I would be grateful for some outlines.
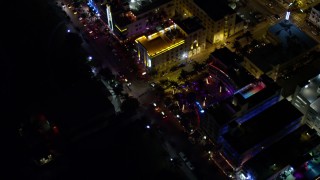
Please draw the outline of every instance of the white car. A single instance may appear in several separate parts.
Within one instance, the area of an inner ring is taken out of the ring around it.
[[[151,82],[150,85],[151,87],[155,87],[156,85],[156,83],[155,82]]]

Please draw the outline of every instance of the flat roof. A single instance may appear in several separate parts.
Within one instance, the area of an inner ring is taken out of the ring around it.
[[[236,12],[230,7],[229,6],[227,1],[223,0],[215,0],[213,4],[214,5],[208,5],[208,3],[207,1],[199,0],[194,0],[195,4],[199,6],[209,17],[216,21],[223,19],[226,15],[235,14]]]
[[[295,58],[311,49],[317,45],[317,42],[311,38],[303,32],[297,27],[293,24],[284,20],[280,22],[269,28],[268,33],[277,38],[280,43],[276,45],[268,44],[264,46],[260,46],[259,48],[254,48],[252,52],[246,54],[245,56],[251,61],[258,67],[265,72],[270,71],[276,65],[285,63]]]
[[[262,82],[264,87],[259,89],[256,89],[256,91],[252,91],[244,92],[241,93],[241,88],[238,92],[234,93],[237,95],[238,99],[238,103],[243,104],[250,103],[252,107],[254,105],[252,104],[257,104],[262,102],[272,96],[280,90],[281,88],[278,84],[274,82],[271,78],[266,75],[263,75],[260,77],[260,82]],[[258,84],[259,82],[259,81],[257,82]]]
[[[313,7],[313,8],[319,11],[320,11],[320,4],[318,4]]]
[[[319,114],[320,114],[320,98],[319,98],[313,102],[310,106],[311,108]]]
[[[149,56],[152,58],[170,50],[179,46],[185,43],[185,37],[181,34],[180,30],[174,28],[174,24],[170,26],[170,30],[166,28],[163,32],[160,31],[150,35],[147,37],[144,35],[136,39],[136,42],[139,42],[147,51]]]
[[[170,0],[147,0],[149,1],[143,0],[133,0],[135,1],[129,0],[125,0],[120,2],[116,1],[110,2],[111,6],[111,12],[112,10],[114,20],[119,29],[122,29],[129,24],[135,21],[136,17],[140,15],[153,9],[155,9],[164,4],[165,4],[172,1]]]
[[[233,130],[231,130],[227,133],[223,135],[224,139],[240,154],[241,154],[258,144],[264,141],[274,135],[278,133],[290,124],[296,121],[302,117],[302,113],[293,106],[290,102],[284,99],[279,102],[253,117],[237,127]],[[277,117],[282,114],[281,118]]]
[[[265,87],[259,91],[253,94],[249,97],[248,98],[244,98],[240,93],[236,92],[233,97],[231,97],[219,103],[219,106],[213,108],[213,107],[208,108],[207,111],[208,112],[214,117],[216,122],[220,125],[223,125],[228,123],[234,118],[234,114],[241,110],[241,106],[246,104],[249,103],[249,107],[252,107],[264,101],[272,96],[276,94],[276,92],[280,90],[280,88],[273,80],[266,76],[262,76],[261,79]],[[233,105],[232,103],[234,96],[238,101],[237,106]]]
[[[232,99],[228,99],[218,104],[220,105],[216,107],[210,106],[206,111],[214,117],[215,122],[216,122],[221,126],[222,126],[228,123],[234,118],[234,114],[238,112],[240,109],[240,107],[236,106],[235,106],[231,103],[232,101]]]
[[[171,1],[172,0],[137,0],[131,1],[133,0],[127,0],[127,1],[129,4],[130,10],[133,11],[136,16],[138,16],[138,15],[146,12],[153,9],[157,8],[162,5]]]
[[[316,131],[310,128],[306,125],[302,125],[296,130],[289,134],[279,141],[267,148],[251,159],[246,162],[245,165],[248,168],[252,169],[255,173],[257,179],[266,179],[279,171],[289,165],[296,164],[301,164],[304,162],[296,162],[297,160],[302,159],[301,157],[308,153],[311,150],[317,146],[320,142],[320,137],[316,133]]]
[[[181,21],[176,21],[176,24],[179,25],[180,28],[188,34],[190,34],[200,29],[204,29],[204,28],[201,23],[200,19],[197,17],[191,17],[186,19],[185,19]]]
[[[215,66],[219,66],[218,67],[223,69],[233,81],[234,83],[237,87],[237,89],[239,89],[245,86],[250,83],[254,82],[256,79],[244,68],[240,64],[242,60],[243,59],[236,54],[228,49],[229,48],[223,47],[225,48],[218,49],[211,53],[210,57],[219,61],[219,64],[215,63]]]
[[[309,82],[302,87],[301,88],[299,94],[308,100],[310,104],[317,100],[320,96],[320,93],[317,92],[317,90],[320,86],[320,74],[309,80],[307,81]]]

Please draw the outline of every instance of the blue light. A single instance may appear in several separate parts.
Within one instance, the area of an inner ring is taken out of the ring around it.
[[[87,4],[88,4],[88,6],[92,8],[95,13],[100,15],[100,14],[96,6],[93,1],[94,0],[89,0]]]
[[[201,106],[199,102],[196,102],[196,104],[198,107],[200,111],[200,113],[204,113],[204,111]]]

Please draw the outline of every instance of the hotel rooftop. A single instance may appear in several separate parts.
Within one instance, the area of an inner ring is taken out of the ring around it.
[[[113,14],[114,14],[114,18],[117,24],[121,27],[125,26],[131,23],[132,22],[136,21],[137,16],[144,13],[157,8],[163,4],[170,2],[172,0],[126,0],[119,3],[121,4],[116,4],[116,2],[113,4],[111,9]]]
[[[182,30],[186,32],[186,34],[190,34],[194,32],[195,32],[200,29],[204,29],[204,28],[201,23],[200,19],[196,17],[191,17],[180,21],[176,21],[176,23]]]
[[[317,93],[319,86],[320,88],[320,74],[316,76],[304,83],[300,84],[300,87],[303,87],[300,90],[299,94],[304,97],[308,100],[310,104],[316,101],[320,96],[320,91],[318,92]]]
[[[281,88],[271,79],[263,74],[261,80],[255,82],[253,81],[236,92],[234,95],[237,100],[237,105],[232,104],[233,98],[226,99],[225,101],[221,102],[219,106],[214,108],[210,107],[208,110],[215,118],[218,124],[223,125],[230,123],[231,120],[235,118],[234,115],[239,111],[240,111],[243,105],[248,104],[249,107],[254,107],[260,103],[263,102],[277,93]],[[237,118],[242,122],[249,118],[249,117],[254,115],[254,111],[253,113],[247,113],[241,117]],[[262,109],[265,107],[261,107]]]
[[[316,131],[310,128],[306,125],[302,125],[296,130],[289,134],[279,141],[264,150],[256,156],[245,163],[245,167],[250,168],[248,169],[253,170],[256,175],[255,179],[267,179],[287,167],[293,167],[286,169],[296,170],[300,166],[307,160],[311,159],[308,152],[315,148],[320,142],[320,137],[316,133]],[[299,179],[301,173],[286,173],[286,179],[292,178],[293,179]],[[317,172],[315,176],[319,175],[319,165]],[[303,179],[310,179],[303,175]],[[280,174],[279,174],[279,176],[285,176]],[[271,179],[277,179],[276,177]],[[309,169],[308,171],[313,169]]]
[[[231,130],[227,133],[223,135],[224,139],[230,144],[237,153],[241,154],[254,147],[262,143],[271,137],[275,137],[286,128],[290,125],[298,122],[302,116],[302,113],[295,108],[290,102],[283,98],[283,100],[270,107],[259,114],[246,121],[240,125]],[[282,114],[281,118],[277,117]]]
[[[276,45],[268,44],[264,46],[260,46],[260,48],[255,48],[251,53],[247,53],[246,57],[262,70],[265,72],[271,71],[274,66],[283,64],[289,61],[310,50],[316,46],[317,42],[315,41],[303,32],[297,27],[289,21],[284,20],[269,28],[268,32],[270,36],[277,40],[278,44]]]
[[[195,4],[197,4],[209,17],[215,21],[217,21],[223,19],[227,15],[233,14],[236,12],[231,8],[230,8],[227,2],[228,1],[220,0],[215,0],[213,3],[213,5],[208,5],[208,2],[203,0],[194,0]]]
[[[171,25],[171,26],[157,32],[148,36],[144,35],[136,39],[136,42],[139,43],[146,49],[149,56],[151,58],[155,57],[170,50],[179,46],[185,43],[185,37],[180,31],[179,27],[176,25]]]
[[[213,59],[213,64],[218,67],[226,73],[232,80],[237,87],[235,89],[239,89],[255,81],[256,80],[247,70],[243,68],[240,64],[243,59],[233,52],[228,49],[229,48],[223,47],[225,48],[218,49],[211,53],[209,57]]]

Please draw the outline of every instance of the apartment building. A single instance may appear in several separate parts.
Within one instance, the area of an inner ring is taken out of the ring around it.
[[[203,26],[204,26],[207,32],[207,40],[213,44],[218,43],[222,43],[230,36],[244,29],[244,23],[241,18],[239,18],[234,10],[230,7],[228,5],[227,1],[220,0],[212,2],[214,4],[208,6],[208,2],[201,0],[175,0],[175,3],[177,14],[181,15],[183,19],[184,18],[195,16],[199,17],[199,19],[203,22]]]
[[[304,114],[303,122],[304,122],[312,128],[315,129],[320,135],[320,74],[304,83],[301,84],[297,86],[295,92],[292,97],[292,103],[298,110]]]
[[[129,39],[137,35],[140,35],[149,31],[165,23],[168,23],[168,20],[175,15],[175,11],[174,2],[171,0],[149,0],[145,1],[139,0],[127,0],[123,1],[113,1],[109,2],[106,6],[108,22],[112,22],[114,31],[118,36],[120,38],[124,40]]]

